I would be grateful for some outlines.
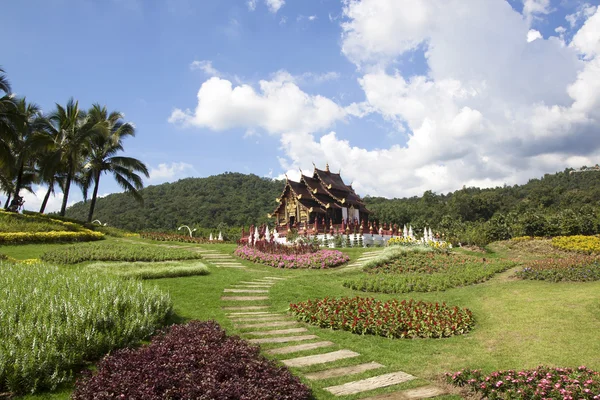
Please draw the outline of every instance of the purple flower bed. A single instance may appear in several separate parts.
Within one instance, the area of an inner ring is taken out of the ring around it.
[[[271,254],[263,252],[255,248],[247,246],[240,246],[235,250],[235,255],[241,258],[254,262],[278,268],[300,268],[321,269],[334,267],[349,261],[349,257],[340,251],[332,250],[320,250],[314,253],[296,254]]]
[[[466,387],[479,394],[484,398],[491,400],[502,399],[537,400],[554,399],[573,400],[577,399],[594,400],[600,400],[600,373],[582,366],[576,369],[568,368],[554,368],[541,366],[531,370],[517,371],[511,370],[494,372],[486,376],[479,370],[471,370],[467,369],[451,374],[446,374],[446,380],[451,384],[461,387]]]
[[[88,373],[78,380],[72,398],[76,400],[141,399],[147,400],[180,399],[224,400],[306,400],[310,398],[310,390],[284,367],[279,367],[259,354],[259,349],[238,337],[228,337],[218,324],[212,321],[193,321],[185,325],[176,325],[154,338],[150,344],[141,348],[120,350],[106,357],[99,363],[97,374]]]

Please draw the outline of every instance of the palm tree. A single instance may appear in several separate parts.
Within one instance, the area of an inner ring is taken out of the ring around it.
[[[50,123],[49,130],[54,142],[54,153],[51,157],[60,160],[60,164],[64,166],[65,176],[63,191],[63,198],[60,215],[64,217],[66,209],[70,187],[77,173],[81,171],[83,166],[83,161],[90,151],[92,138],[96,135],[96,130],[92,129],[85,111],[79,109],[78,103],[72,98],[67,102],[66,107],[56,104],[56,109],[49,117]]]
[[[142,161],[129,157],[115,156],[123,150],[123,139],[128,136],[135,136],[135,129],[133,125],[123,121],[123,114],[117,111],[108,113],[106,107],[94,104],[88,112],[88,116],[91,129],[97,133],[92,140],[92,144],[85,168],[83,189],[85,198],[87,198],[87,190],[93,181],[94,187],[88,217],[88,222],[92,221],[95,206],[98,192],[100,178],[103,173],[111,173],[119,185],[127,192],[133,195],[136,200],[144,202],[139,192],[143,187],[142,178],[136,173],[140,173],[149,178],[148,169]]]
[[[11,149],[11,144],[15,136],[15,124],[17,123],[18,116],[16,112],[16,105],[13,97],[11,94],[11,88],[8,80],[2,68],[0,68],[0,93],[4,93],[0,98],[0,192],[10,193],[14,190],[10,167],[14,164]]]

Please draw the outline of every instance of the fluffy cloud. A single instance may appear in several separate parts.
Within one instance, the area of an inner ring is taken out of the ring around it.
[[[522,13],[516,12],[506,0],[346,0],[344,6],[342,28],[342,52],[360,71],[358,82],[365,95],[364,103],[341,106],[326,98],[304,93],[290,74],[278,73],[273,79],[260,82],[258,91],[247,85],[234,86],[227,80],[212,78],[204,83],[198,93],[198,106],[194,112],[174,110],[170,122],[221,130],[233,128],[260,129],[280,136],[284,157],[279,157],[281,167],[293,177],[300,169],[311,170],[313,161],[323,165],[327,160],[334,171],[341,167],[343,176],[361,193],[394,196],[420,195],[425,190],[444,192],[467,186],[491,186],[524,182],[529,178],[568,167],[596,164],[600,152],[597,134],[600,122],[600,11],[584,14],[581,26],[569,44],[565,44],[561,29],[558,37],[543,38],[539,32],[530,30],[531,19],[553,12],[546,0],[525,0]],[[342,139],[334,132],[321,135],[337,121],[363,117],[376,112],[408,137],[386,149],[364,149]],[[408,76],[393,69],[400,58],[421,51],[425,53],[426,73]]]
[[[209,60],[194,60],[190,65],[190,69],[193,70],[199,70],[203,71],[206,75],[213,76],[220,76],[220,72],[215,68],[213,66],[211,61]]]
[[[47,191],[47,187],[43,186],[33,185],[33,193],[25,191],[20,192],[25,202],[23,207],[25,210],[38,212],[40,208]],[[63,193],[59,190],[53,195],[51,194],[45,209],[45,213],[60,211],[63,199]],[[68,207],[82,200],[81,192],[75,189],[70,191],[69,196]]]
[[[169,118],[169,122],[181,124],[185,126],[207,127],[215,130],[224,130],[238,127],[247,128],[260,128],[272,134],[278,134],[286,132],[315,132],[329,127],[337,120],[345,117],[345,110],[329,99],[322,96],[311,96],[302,91],[294,82],[294,78],[286,72],[280,72],[271,81],[263,80],[259,82],[260,91],[256,91],[252,86],[244,84],[234,87],[231,81],[218,78],[212,78],[203,83],[197,95],[198,105],[195,111],[176,109]]]
[[[265,2],[270,11],[270,12],[275,13],[285,4],[285,1],[283,0],[265,0]]]
[[[165,163],[158,164],[158,167],[151,167],[149,171],[150,178],[146,182],[154,185],[179,179],[191,176],[197,173],[194,167],[190,164],[182,162],[173,162],[169,164]]]

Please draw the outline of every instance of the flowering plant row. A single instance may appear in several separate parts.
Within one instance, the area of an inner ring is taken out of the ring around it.
[[[367,275],[360,278],[345,280],[342,285],[353,289],[370,292],[397,293],[442,291],[451,288],[484,282],[496,274],[508,270],[518,264],[508,261],[490,260],[479,257],[429,251],[425,251],[415,248],[414,250],[398,251],[393,251],[366,264],[364,268]]]
[[[300,320],[323,328],[340,329],[359,334],[370,334],[393,338],[439,338],[466,333],[471,330],[474,325],[474,319],[471,310],[448,306],[444,303],[433,303],[411,300],[392,300],[385,302],[371,298],[356,297],[352,298],[345,297],[338,299],[327,297],[321,300],[317,299],[289,305],[291,312]]]
[[[321,269],[334,267],[349,261],[349,257],[340,251],[332,250],[320,250],[314,253],[298,254],[273,254],[265,253],[256,248],[247,246],[239,246],[235,251],[235,255],[243,259],[277,268],[289,268],[291,269],[298,268]]]
[[[551,399],[560,399],[569,400],[578,399],[600,400],[600,374],[583,366],[576,369],[568,368],[555,368],[540,366],[535,369],[519,371],[510,370],[494,372],[488,375],[483,374],[480,370],[471,370],[467,369],[451,374],[446,374],[446,381],[456,386],[468,388],[489,400],[504,399],[536,400]]]
[[[417,246],[422,245],[430,247],[436,249],[446,249],[452,247],[450,243],[443,241],[429,241],[423,242],[420,240],[414,239],[410,237],[393,237],[388,240],[387,244],[390,246],[398,245],[399,246]]]
[[[600,237],[594,236],[574,235],[576,236],[559,236],[552,239],[552,245],[557,248],[565,250],[574,251],[580,252],[588,254],[595,253],[600,253]]]
[[[280,367],[259,354],[259,348],[250,344],[238,337],[229,337],[222,328],[214,322],[191,321],[185,325],[175,325],[154,338],[149,345],[136,349],[126,349],[115,352],[101,361],[96,374],[87,373],[77,383],[72,399],[77,400],[139,399],[152,400],[175,399],[236,400],[309,400],[311,391],[284,367]]]
[[[81,242],[105,239],[102,233],[84,229],[81,231],[76,232],[72,231],[61,231],[39,232],[16,232],[0,233],[0,244],[10,245],[11,244],[47,243],[68,242]]]
[[[191,237],[188,235],[171,234],[167,233],[153,232],[143,232],[139,234],[141,238],[158,241],[171,241],[187,243],[211,244],[216,243],[224,243],[224,241],[215,241],[217,240],[210,241],[209,239],[198,237]]]
[[[300,254],[316,253],[319,249],[319,245],[315,243],[298,242],[291,245],[284,245],[273,241],[269,242],[262,240],[255,243],[254,248],[264,253],[273,254],[297,255]]]
[[[537,280],[543,280],[555,282],[564,281],[593,281],[600,280],[600,256],[579,255],[565,258],[551,258],[533,261],[527,264],[522,270],[517,272],[516,276],[524,279]]]

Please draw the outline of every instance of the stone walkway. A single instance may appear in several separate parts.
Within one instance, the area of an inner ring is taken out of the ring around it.
[[[202,255],[202,260],[210,263],[220,268],[247,268],[243,265],[237,259],[231,255],[219,252],[217,250],[202,248],[196,248],[188,246],[180,245],[169,245],[161,244],[157,246],[172,248],[179,248],[189,250],[198,253]]]
[[[344,271],[358,269],[362,268],[366,263],[376,258],[381,254],[382,250],[376,250],[365,252],[355,261],[350,264],[338,269]]]
[[[248,281],[242,281],[225,289],[222,297],[224,310],[236,328],[243,330],[242,335],[252,343],[269,346],[263,353],[277,356],[286,366],[300,369],[316,365],[323,368],[316,372],[300,373],[310,380],[324,382],[328,379],[347,377],[386,367],[374,360],[365,362],[363,358],[351,365],[342,367],[329,365],[335,361],[347,359],[351,362],[361,354],[348,349],[332,350],[336,343],[320,339],[318,335],[309,333],[304,324],[297,321],[287,314],[269,312],[268,293],[270,287],[278,283],[282,278],[268,276]],[[417,378],[402,371],[393,371],[363,379],[359,379],[341,384],[322,388],[337,397],[352,395],[367,395],[371,390],[397,385]],[[373,397],[362,398],[366,400],[396,400],[425,399],[447,394],[444,390],[436,386],[428,385],[414,389],[398,390],[394,392]],[[368,261],[376,257],[381,251],[366,252],[356,261],[344,268],[360,268]],[[312,353],[302,356],[301,354],[308,351]]]

